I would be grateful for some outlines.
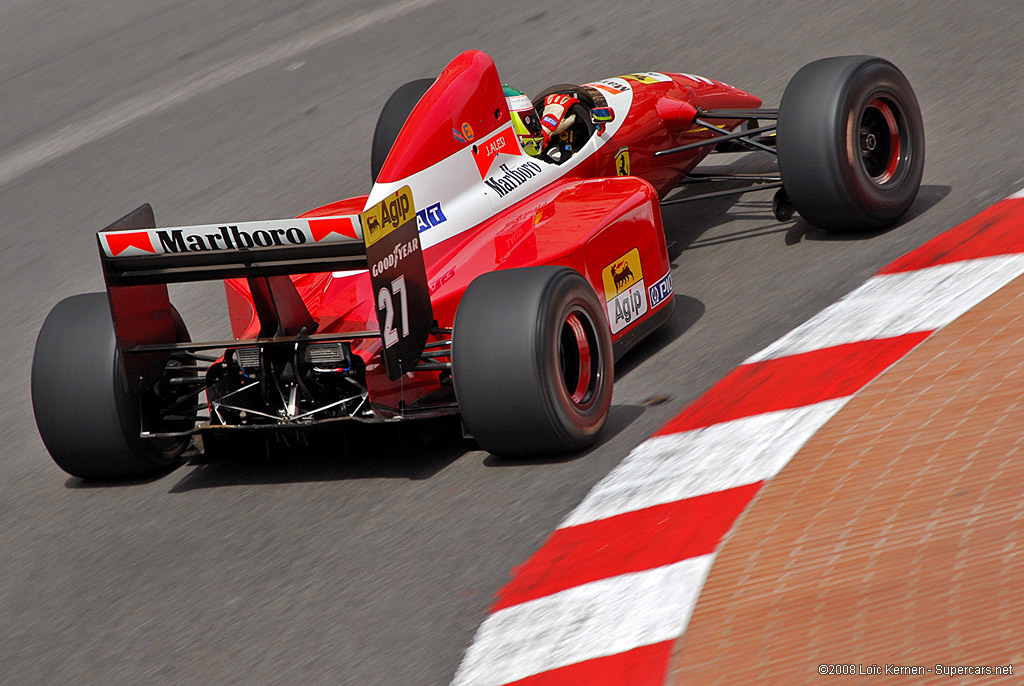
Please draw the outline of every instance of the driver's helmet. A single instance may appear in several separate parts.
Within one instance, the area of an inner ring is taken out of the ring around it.
[[[537,112],[529,98],[522,91],[504,85],[504,92],[515,132],[525,152],[531,156],[537,156],[541,153],[544,143],[544,134]]]

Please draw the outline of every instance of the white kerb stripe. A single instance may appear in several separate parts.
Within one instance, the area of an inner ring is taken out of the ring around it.
[[[1024,189],[1022,189],[1010,195],[1007,199],[1020,199],[1024,198]]]
[[[688,622],[714,557],[710,554],[641,572],[621,575],[581,585],[541,598],[500,610],[486,619],[479,629],[452,682],[452,686],[500,686],[536,674],[591,659],[617,654],[643,646],[674,639],[680,635]]]
[[[635,448],[620,464],[592,489],[583,501],[561,525],[561,529],[645,508],[766,480],[775,475],[817,430],[847,402],[848,398],[839,398],[795,409],[765,413],[676,434],[652,437]]]
[[[875,276],[860,287],[744,362],[751,363],[864,340],[892,337],[920,331],[934,331],[951,322],[1024,271],[1024,255],[1008,255],[969,260],[912,271]]]

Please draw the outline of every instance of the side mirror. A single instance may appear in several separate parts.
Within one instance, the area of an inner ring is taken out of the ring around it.
[[[596,107],[591,109],[591,115],[592,121],[595,123],[598,134],[603,133],[606,125],[611,122],[614,121],[615,117],[613,109],[609,107]]]
[[[697,115],[697,109],[689,102],[667,97],[663,97],[657,101],[655,108],[659,117],[668,124],[683,129],[687,129],[692,126]]]

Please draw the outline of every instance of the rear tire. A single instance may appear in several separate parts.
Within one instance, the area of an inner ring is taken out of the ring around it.
[[[106,293],[89,293],[70,297],[58,303],[47,316],[37,339],[31,373],[32,404],[37,427],[44,444],[58,466],[71,475],[87,479],[111,479],[142,478],[163,474],[179,466],[190,438],[144,439],[139,436],[142,414],[152,412],[153,400],[148,392],[136,397],[128,394]],[[162,428],[159,417],[146,417],[148,426],[154,429],[183,430],[181,421]],[[178,338],[188,338],[182,323]]]
[[[613,379],[613,357],[610,334],[603,308],[589,283],[574,269],[548,266],[489,272],[476,278],[465,292],[456,315],[452,344],[452,377],[465,426],[482,448],[501,457],[571,453],[593,445],[605,422],[611,402]]]
[[[393,93],[383,107],[375,128],[371,151],[371,178],[375,183],[398,135],[415,106],[434,82],[434,79],[420,79],[403,84]]]
[[[904,75],[887,60],[868,56],[845,56],[819,60],[802,67],[789,82],[780,104],[776,140],[780,172],[786,193],[801,216],[814,226],[833,231],[876,229],[892,225],[909,209],[919,191],[924,165],[925,141],[921,113],[914,92]]]

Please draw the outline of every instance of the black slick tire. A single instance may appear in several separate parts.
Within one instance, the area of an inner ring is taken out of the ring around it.
[[[924,166],[925,140],[920,108],[910,84],[900,70],[884,59],[868,56],[842,56],[815,61],[801,68],[793,77],[785,90],[779,109],[776,145],[781,178],[786,192],[798,213],[809,223],[832,232],[880,229],[894,224],[911,206],[919,190]]]
[[[392,94],[383,107],[375,128],[371,149],[371,179],[375,182],[398,135],[415,106],[434,82],[434,79],[419,79],[404,84]]]
[[[37,338],[31,373],[32,404],[37,427],[44,444],[59,467],[71,475],[87,479],[123,479],[152,477],[168,472],[181,464],[183,451],[189,442],[188,438],[144,439],[139,436],[142,414],[150,398],[130,396],[126,386],[106,293],[90,293],[70,297],[59,302],[48,315]]]
[[[484,273],[472,282],[462,298],[455,320],[452,347],[453,381],[464,424],[483,449],[500,456],[556,455],[580,451],[594,444],[606,420],[611,401],[613,378],[613,355],[606,314],[591,286],[577,271],[564,267],[545,266]]]

